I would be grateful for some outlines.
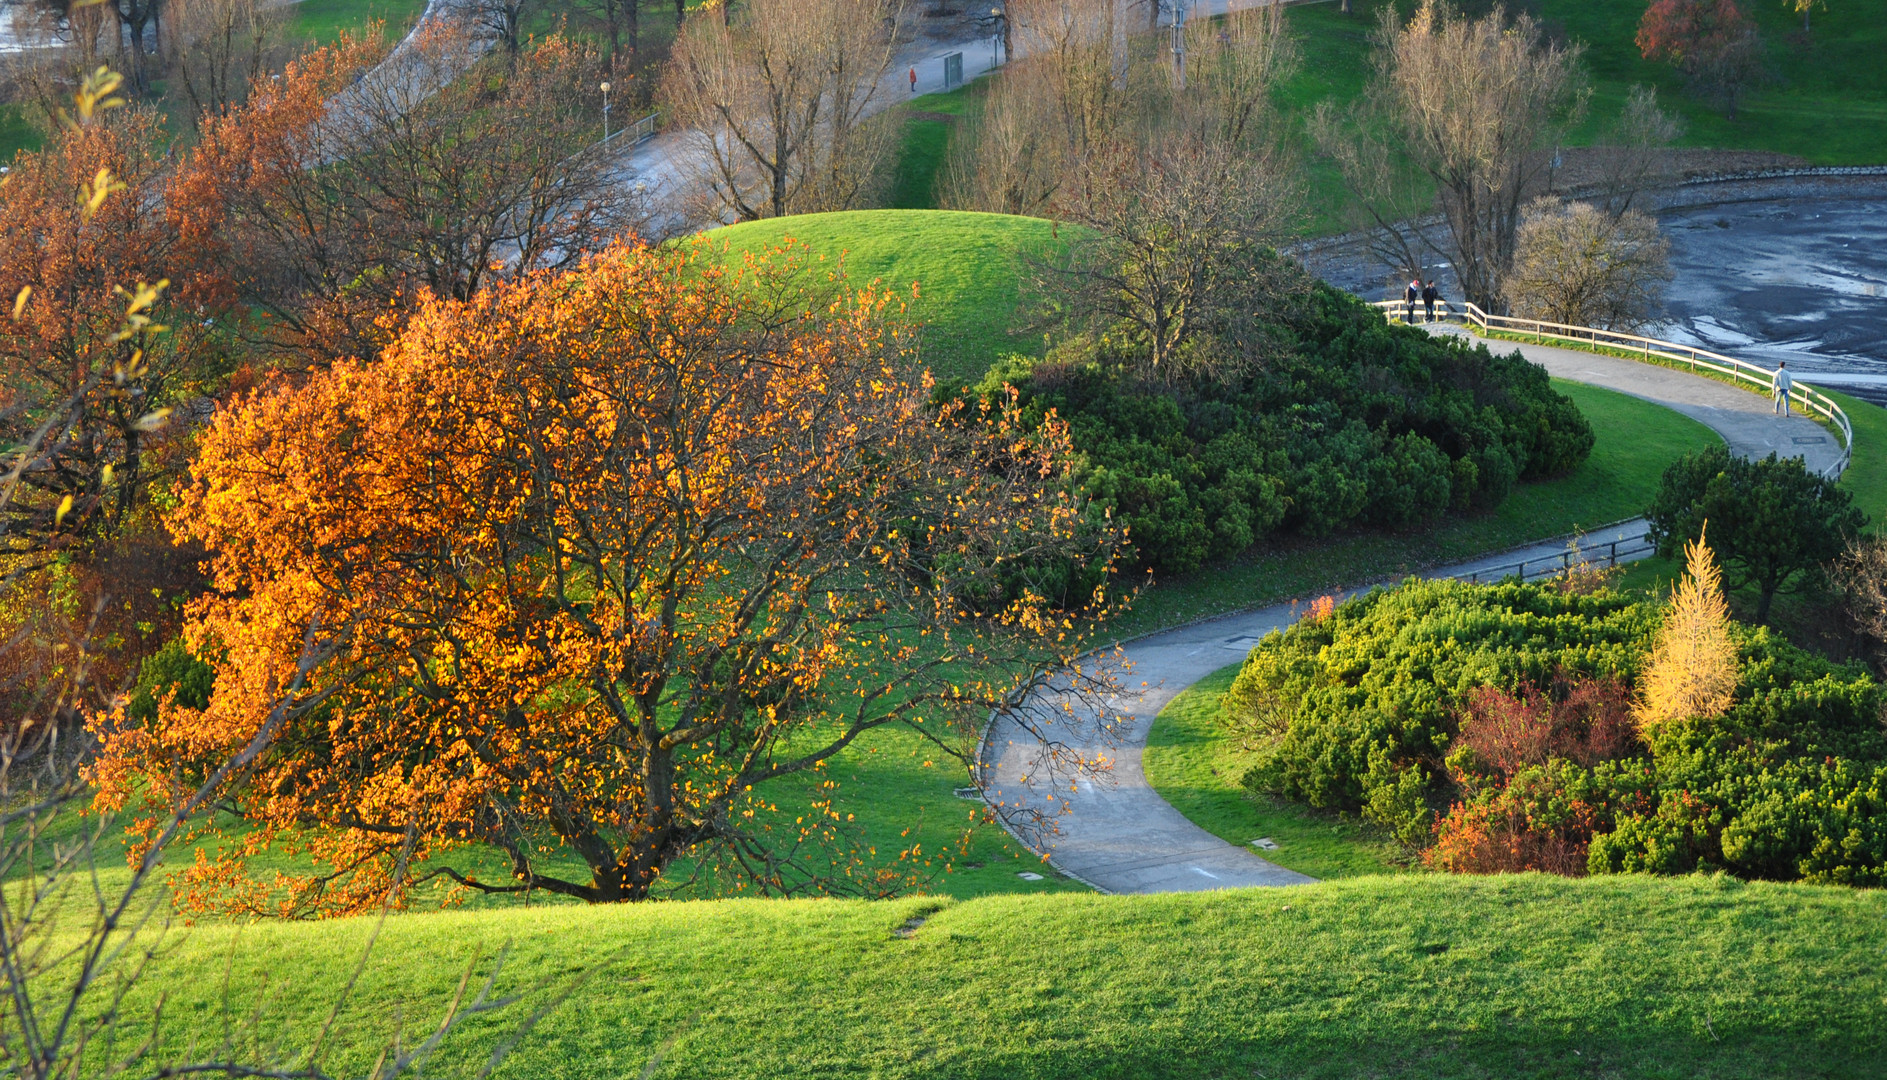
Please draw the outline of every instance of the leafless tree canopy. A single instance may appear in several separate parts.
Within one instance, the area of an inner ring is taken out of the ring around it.
[[[1528,207],[1518,234],[1515,264],[1505,281],[1506,296],[1516,316],[1633,332],[1652,320],[1661,311],[1663,287],[1670,281],[1669,246],[1654,219],[1639,211],[1627,210],[1615,216],[1585,201],[1562,205],[1554,198],[1540,198]]]
[[[1271,345],[1265,332],[1305,280],[1300,270],[1277,255],[1273,245],[1288,232],[1296,200],[1285,170],[1235,144],[1186,134],[1168,138],[1143,151],[1120,147],[1092,156],[1057,202],[1057,217],[1084,227],[1074,233],[1067,260],[1044,268],[1041,284],[1077,321],[1129,339],[1148,376],[1168,383],[1187,377],[1235,377],[1263,359]]]
[[[704,215],[719,220],[746,220],[866,206],[882,175],[896,133],[881,119],[872,119],[883,93],[904,11],[903,0],[751,0],[732,13],[720,7],[698,11],[686,21],[663,81],[662,97],[688,141],[683,164]]]
[[[281,68],[289,51],[284,39],[285,8],[259,0],[172,0],[165,43],[169,61],[173,94],[188,104],[191,124],[245,102],[251,86]]]
[[[410,301],[421,288],[446,296],[469,297],[494,275],[568,265],[617,236],[640,231],[647,219],[643,197],[591,161],[598,57],[556,35],[527,49],[513,62],[499,54],[462,74],[467,39],[442,30],[413,42],[393,65],[385,65],[329,103],[294,77],[258,89],[253,108],[206,139],[196,165],[227,190],[229,258],[254,298],[300,335],[348,336],[363,335],[391,302]],[[328,83],[346,85],[350,76],[337,70]]]
[[[1405,25],[1392,6],[1384,9],[1375,39],[1376,76],[1360,109],[1342,119],[1327,110],[1313,128],[1321,148],[1335,158],[1351,187],[1370,207],[1378,222],[1397,221],[1409,198],[1405,176],[1420,176],[1433,185],[1451,239],[1447,248],[1468,299],[1490,310],[1502,310],[1504,277],[1511,266],[1522,212],[1528,200],[1542,191],[1552,156],[1564,130],[1582,115],[1587,95],[1579,48],[1548,42],[1539,23],[1526,14],[1511,18],[1499,7],[1483,18],[1468,18],[1443,0],[1426,0]]]
[[[1634,84],[1622,113],[1599,147],[1602,170],[1596,195],[1608,213],[1615,218],[1630,210],[1637,196],[1647,189],[1672,179],[1673,173],[1666,149],[1682,136],[1681,121],[1659,108],[1655,89]]]
[[[1071,169],[1093,151],[1113,142],[1137,110],[1136,95],[1130,90],[1123,16],[1117,0],[1014,0],[1005,6],[1010,33],[1020,55],[990,87],[981,118],[958,144],[961,148],[946,166],[944,201],[952,207],[1015,214],[1040,214],[1060,189]],[[1149,76],[1141,64],[1140,79]]]
[[[1277,300],[1296,289],[1301,277],[1276,256],[1274,246],[1289,231],[1298,201],[1269,93],[1295,62],[1295,50],[1277,7],[1241,12],[1219,22],[1196,20],[1187,31],[1188,78],[1178,79],[1162,40],[1135,38],[1119,66],[1120,5],[1070,1],[1023,11],[1029,33],[1050,32],[1035,60],[1020,62],[993,89],[986,121],[981,145],[958,161],[953,193],[964,206],[1013,212],[1044,212],[1073,225],[1062,260],[1038,267],[1038,280],[1051,304],[1091,331],[1131,342],[1134,361],[1159,380],[1233,374],[1265,355],[1261,329]],[[1020,73],[1028,89],[1015,91],[1007,80]]]

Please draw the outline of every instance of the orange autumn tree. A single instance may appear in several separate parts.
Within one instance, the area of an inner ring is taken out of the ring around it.
[[[314,857],[309,874],[262,883],[244,875],[239,844],[193,871],[199,905],[287,913],[356,911],[385,897],[405,843],[428,870],[483,892],[540,889],[595,902],[643,899],[673,860],[689,855],[772,892],[882,893],[895,885],[842,858],[822,868],[798,854],[805,842],[842,829],[828,792],[798,815],[767,812],[767,781],[818,768],[873,727],[903,723],[960,758],[992,709],[1010,709],[1044,741],[1044,773],[1099,769],[1060,750],[1044,699],[1073,708],[1114,684],[1078,656],[1102,596],[1077,613],[1051,606],[1034,580],[1076,560],[1107,562],[1118,536],[1070,495],[1068,442],[1057,424],[1024,433],[1013,415],[934,409],[885,322],[887,297],[865,291],[807,311],[792,257],[724,270],[678,252],[618,246],[569,273],[536,272],[464,300],[427,300],[377,362],[341,362],[297,385],[275,385],[231,404],[209,429],[173,528],[210,551],[215,591],[193,609],[188,641],[216,670],[207,708],[164,707],[155,722],[111,728],[96,774],[102,804],[169,807],[210,765],[249,741],[294,673],[311,623],[330,645],[274,746],[219,801],[255,825],[246,850],[286,836]],[[504,852],[510,881],[481,880],[452,861],[474,843]],[[548,868],[564,852],[581,858],[588,877]]]

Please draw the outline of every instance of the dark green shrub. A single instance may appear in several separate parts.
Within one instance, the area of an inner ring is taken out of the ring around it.
[[[1865,523],[1865,515],[1853,506],[1850,492],[1807,470],[1801,458],[1780,459],[1773,453],[1763,460],[1739,459],[1720,446],[1681,458],[1666,469],[1658,495],[1645,512],[1661,554],[1672,556],[1688,541],[1698,540],[1708,523],[1708,542],[1724,566],[1731,589],[1751,587],[1758,592],[1757,622],[1766,622],[1774,597],[1840,555]]]
[[[1464,739],[1461,719],[1489,702],[1550,712],[1529,687],[1573,686],[1562,698],[1574,705],[1591,680],[1633,680],[1662,617],[1661,606],[1606,592],[1581,597],[1544,585],[1414,582],[1354,598],[1321,617],[1268,636],[1252,651],[1224,701],[1223,714],[1235,737],[1259,752],[1243,783],[1255,790],[1360,813],[1412,844],[1425,844],[1449,807],[1432,863],[1455,870],[1583,867],[1593,873],[1724,870],[1742,877],[1887,885],[1887,691],[1864,670],[1813,656],[1762,629],[1737,628],[1739,679],[1732,704],[1721,717],[1674,719],[1642,733],[1643,745],[1608,736],[1603,752],[1562,734],[1546,740],[1536,762],[1484,732]],[[1614,713],[1626,689],[1611,690]]]
[[[1319,284],[1278,329],[1281,351],[1233,380],[1172,386],[1144,383],[1123,341],[1104,337],[1066,341],[1041,363],[1014,360],[991,371],[974,392],[990,396],[1013,384],[1038,419],[1052,411],[1068,422],[1076,448],[1086,457],[1082,483],[1096,506],[1127,524],[1141,564],[1161,570],[1185,572],[1284,530],[1319,536],[1356,525],[1407,527],[1448,511],[1498,505],[1518,481],[1551,476],[1580,464],[1591,451],[1593,433],[1570,400],[1552,390],[1546,372],[1524,360],[1384,322],[1376,310],[1337,290]]]
[[[126,706],[126,718],[134,724],[142,725],[156,720],[160,709],[167,702],[183,708],[200,709],[208,706],[215,682],[215,669],[191,653],[181,638],[174,638],[142,662],[139,675]]]

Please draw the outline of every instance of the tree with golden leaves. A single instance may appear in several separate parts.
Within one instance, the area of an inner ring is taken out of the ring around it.
[[[965,761],[982,722],[1050,682],[1079,700],[1112,684],[1079,657],[1102,597],[1080,613],[1051,606],[1034,580],[1070,559],[1106,561],[1117,537],[1070,494],[1068,443],[1058,424],[1028,432],[1000,408],[936,407],[885,321],[890,297],[862,292],[810,309],[792,256],[727,270],[682,251],[618,246],[565,273],[539,272],[462,299],[428,299],[381,357],[266,388],[224,409],[208,431],[172,528],[209,549],[215,591],[193,609],[188,641],[216,670],[206,707],[165,706],[151,722],[113,725],[97,773],[103,804],[167,806],[255,731],[292,677],[311,622],[334,654],[309,673],[292,721],[249,776],[218,797],[254,825],[247,850],[287,834],[316,860],[308,875],[248,880],[236,844],[192,873],[203,906],[289,913],[354,911],[385,896],[402,847],[463,887],[489,892],[548,891],[593,902],[641,900],[684,855],[772,892],[886,893],[898,882],[844,858],[814,866],[806,844],[845,831],[826,786],[795,824],[770,812],[768,781],[819,769],[870,729],[902,723]],[[482,880],[452,861],[467,844],[493,845],[509,860],[509,880]],[[1102,766],[1065,755],[1039,711],[1022,718],[1049,746],[1043,774]],[[557,873],[547,852],[580,857],[588,876]]]
[[[1685,544],[1686,574],[1673,589],[1672,601],[1640,681],[1640,702],[1634,714],[1643,729],[1676,719],[1719,716],[1729,707],[1738,677],[1737,650],[1729,635],[1730,611],[1722,591],[1720,570],[1703,534],[1698,540]]]

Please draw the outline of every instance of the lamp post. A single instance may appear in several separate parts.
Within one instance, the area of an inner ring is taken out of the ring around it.
[[[1174,58],[1174,75],[1177,87],[1183,90],[1186,86],[1185,55],[1185,20],[1187,0],[1175,0],[1173,7],[1172,40],[1172,50]]]
[[[607,80],[599,84],[603,97],[604,140],[605,144],[610,136],[610,127],[609,114],[610,110],[609,97],[611,85]]]

